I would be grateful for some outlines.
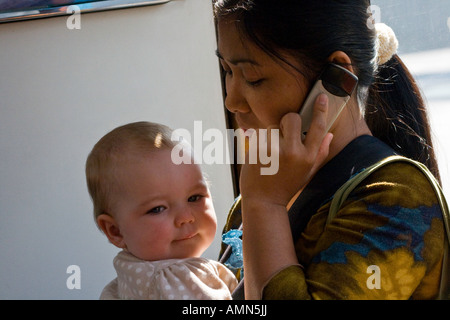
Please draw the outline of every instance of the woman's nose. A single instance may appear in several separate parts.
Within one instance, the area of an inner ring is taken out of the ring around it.
[[[250,110],[244,95],[242,93],[242,89],[237,81],[231,80],[226,80],[226,89],[225,106],[230,112],[235,113],[245,113]]]

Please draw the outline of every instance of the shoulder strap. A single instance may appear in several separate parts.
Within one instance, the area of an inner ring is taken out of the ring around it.
[[[448,269],[448,245],[450,242],[450,225],[449,208],[442,190],[438,182],[425,165],[419,162],[400,156],[392,156],[384,159],[360,172],[350,179],[341,187],[338,190],[331,201],[329,213],[326,223],[328,225],[336,215],[339,209],[350,193],[366,178],[378,169],[392,162],[404,161],[414,165],[427,177],[435,192],[439,202],[442,212],[446,236],[443,268]],[[447,283],[450,279],[447,279],[448,273],[443,270],[441,278],[441,290],[440,296],[449,299],[448,295],[441,291],[447,291],[445,289]]]
[[[360,136],[351,142],[339,153],[322,167],[305,187],[290,209],[288,214],[294,243],[300,239],[312,216],[326,203],[330,202],[333,196],[339,188],[355,174],[372,165],[388,157],[397,154],[390,147],[378,139],[372,136]]]

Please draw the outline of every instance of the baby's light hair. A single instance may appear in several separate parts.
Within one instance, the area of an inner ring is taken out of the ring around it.
[[[88,190],[93,203],[93,207],[94,219],[97,225],[97,218],[102,214],[110,214],[111,207],[114,201],[111,196],[118,190],[118,173],[121,161],[130,155],[141,155],[153,150],[170,149],[178,143],[171,140],[173,130],[164,125],[156,123],[142,121],[127,124],[116,128],[105,135],[97,142],[88,156],[86,163],[86,178]]]

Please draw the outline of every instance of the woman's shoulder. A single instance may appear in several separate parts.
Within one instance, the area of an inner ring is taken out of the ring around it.
[[[387,164],[375,171],[366,178],[360,184],[351,194],[350,198],[364,198],[365,203],[377,203],[383,206],[397,206],[406,208],[431,207],[439,205],[438,197],[435,189],[426,174],[417,166],[409,162],[402,161],[398,161]]]
[[[427,230],[431,228],[435,231],[433,233],[438,239],[443,239],[444,213],[439,200],[438,191],[430,181],[426,173],[414,164],[403,161],[389,163],[379,168],[368,176],[353,189],[332,216],[328,221],[336,219],[334,218],[366,221],[370,228],[376,225],[388,225],[400,232],[404,232],[417,233],[418,238],[424,237]],[[322,208],[322,212],[330,210],[329,205]]]
[[[442,263],[444,249],[445,235],[443,216],[438,197],[434,188],[426,174],[414,164],[401,161],[391,163],[379,168],[359,183],[341,204],[335,216],[327,222],[330,209],[330,202],[322,206],[317,214],[313,216],[297,246],[302,262],[323,268],[337,264],[350,266],[348,270],[356,266],[378,265],[384,277],[392,277],[393,284],[400,269],[408,270],[408,275],[414,275],[416,289],[404,287],[407,293],[419,297],[435,297],[439,283],[439,269]],[[328,269],[320,275],[329,273]]]

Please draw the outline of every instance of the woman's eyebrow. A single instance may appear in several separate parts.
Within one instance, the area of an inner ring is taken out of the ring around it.
[[[233,65],[244,64],[246,63],[255,65],[256,66],[260,66],[260,64],[254,60],[249,58],[237,58],[229,60],[228,61],[229,63]],[[224,60],[225,60],[221,54],[217,49],[215,52],[216,55],[219,59]]]

